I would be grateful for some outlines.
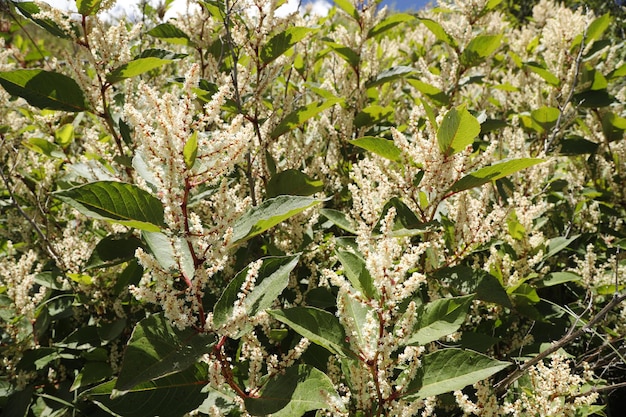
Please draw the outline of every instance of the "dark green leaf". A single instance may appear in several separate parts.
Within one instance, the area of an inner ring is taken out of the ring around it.
[[[452,109],[447,112],[437,132],[437,137],[440,150],[445,156],[450,156],[463,150],[469,145],[473,143],[474,140],[480,132],[480,124],[476,118],[470,114],[464,106]]]
[[[560,142],[560,153],[566,155],[575,155],[590,154],[595,153],[599,146],[597,143],[591,141],[581,137],[570,137],[565,139]]]
[[[105,362],[87,362],[75,378],[70,389],[70,392],[102,381],[111,377],[113,373],[111,366]]]
[[[348,47],[338,43],[331,41],[324,41],[324,44],[327,45],[330,49],[336,53],[342,58],[353,68],[357,68],[359,64],[360,60],[359,54],[352,49]],[[322,57],[324,54],[322,52]]]
[[[553,238],[548,241],[546,254],[544,255],[544,259],[547,259],[555,255],[561,251],[569,246],[573,241],[577,239],[580,235],[576,235],[569,237],[561,236]]]
[[[316,30],[312,28],[302,27],[291,27],[274,36],[266,43],[262,47],[260,53],[260,57],[263,63],[267,64],[273,61],[282,55],[294,45],[304,39],[307,35]]]
[[[365,261],[361,256],[351,252],[339,249],[337,249],[336,254],[343,267],[343,270],[346,277],[350,282],[355,290],[360,292],[370,299],[376,298],[377,293],[376,289],[374,286],[372,278],[366,267]]]
[[[363,137],[352,140],[350,143],[363,149],[367,150],[384,158],[394,161],[399,161],[401,154],[401,150],[395,146],[395,144],[391,141],[383,138],[366,136],[368,137]]]
[[[127,346],[119,376],[114,386],[115,390],[123,393],[132,389],[138,385],[185,370],[193,365],[201,356],[210,351],[215,341],[214,335],[199,334],[195,329],[179,330],[171,325],[170,321],[161,314],[157,314],[141,320],[135,327]]]
[[[378,86],[395,80],[400,78],[404,78],[406,75],[414,73],[415,69],[412,67],[406,66],[395,66],[383,71],[376,76],[373,80],[366,83],[366,88],[370,88]]]
[[[0,72],[0,83],[6,90],[11,95],[24,98],[30,104],[41,109],[45,109],[58,110],[72,112],[79,112],[88,110],[88,105],[85,100],[84,93],[75,81],[71,78],[59,73],[46,71],[39,69],[23,69],[4,72]]]
[[[470,305],[475,295],[468,295],[466,296],[438,299],[420,307],[418,311],[418,319],[410,337],[407,342],[408,345],[425,345],[457,331],[465,320]]]
[[[543,159],[535,158],[520,158],[522,159],[517,159],[500,162],[480,169],[463,177],[451,186],[448,191],[452,193],[460,192],[466,190],[480,186],[487,183],[507,176],[544,161]]]
[[[155,232],[164,227],[163,212],[163,206],[158,199],[135,185],[112,181],[98,181],[54,193],[56,197],[75,208],[88,217],[107,220],[143,230]]]
[[[415,19],[415,16],[405,13],[393,13],[374,26],[373,28],[368,31],[367,37],[368,39],[374,37],[383,33],[402,23],[406,23]]]
[[[173,24],[164,23],[158,25],[147,32],[150,35],[163,40],[169,43],[174,44],[193,46],[193,42],[192,42],[187,34]]]
[[[325,209],[320,209],[320,213],[327,218],[336,226],[350,233],[355,235],[356,233],[353,220],[349,218],[346,214],[340,211],[332,209],[327,209],[323,208]]]
[[[172,60],[168,60],[155,57],[150,57],[146,58],[138,58],[131,61],[118,67],[106,76],[107,81],[112,84],[144,73],[152,70],[161,66],[172,62]]]
[[[266,189],[267,197],[270,198],[282,195],[290,195],[307,196],[323,190],[323,182],[320,180],[315,180],[304,173],[294,169],[288,169],[272,176],[267,184]]]
[[[33,17],[33,15],[37,15],[42,11],[49,10],[51,7],[44,3],[12,1],[12,4],[26,17],[31,20],[54,36],[70,40],[71,36],[63,30],[59,24],[50,18],[46,18],[42,19]],[[78,32],[68,15],[67,19],[69,24],[74,32]]]
[[[443,269],[439,271],[434,275],[437,280],[450,289],[453,294],[458,295],[462,295],[475,294],[475,299],[499,304],[508,308],[512,308],[512,305],[505,290],[500,282],[496,277],[481,270],[475,271],[466,266],[457,266]]]
[[[343,100],[339,98],[327,98],[301,107],[287,115],[270,134],[271,138],[275,139],[301,125],[306,121]]]
[[[616,102],[615,98],[609,94],[609,92],[605,89],[600,90],[591,90],[585,91],[578,93],[573,96],[573,101],[579,106],[585,108],[599,108],[608,106]]]
[[[100,240],[92,252],[86,266],[87,270],[94,268],[103,268],[113,266],[129,260],[134,259],[135,252],[137,248],[141,247],[141,241],[133,236],[110,235]]]

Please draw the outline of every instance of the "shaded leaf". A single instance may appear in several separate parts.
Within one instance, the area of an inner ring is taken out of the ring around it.
[[[368,31],[367,37],[368,39],[374,37],[383,33],[402,23],[406,23],[415,19],[415,16],[405,13],[393,13],[374,26],[373,28]]]
[[[543,107],[536,109],[531,112],[531,116],[535,122],[537,122],[543,129],[547,130],[553,127],[556,123],[560,115],[560,111],[558,108],[543,106]]]
[[[356,115],[354,119],[354,123],[355,127],[359,128],[376,124],[381,124],[388,121],[389,117],[393,115],[394,111],[393,107],[389,106],[369,105],[362,110]]]
[[[373,280],[366,266],[365,260],[361,256],[351,252],[340,249],[336,250],[336,254],[343,267],[344,274],[351,284],[354,289],[360,292],[370,299],[376,298],[377,293],[375,286],[374,288]]]
[[[391,141],[383,138],[366,136],[349,141],[351,144],[393,161],[399,161],[401,154],[401,150],[395,146],[395,144]]]
[[[324,41],[324,45],[325,44],[333,51],[342,58],[353,68],[357,68],[360,61],[360,57],[358,53],[352,49],[344,45],[331,41]]]
[[[146,33],[150,35],[163,40],[169,43],[174,44],[193,46],[193,43],[190,39],[188,35],[176,26],[172,24],[167,23],[163,23],[156,26]]]
[[[291,27],[274,36],[266,43],[262,47],[260,53],[260,57],[264,64],[267,64],[273,61],[282,55],[293,46],[302,40],[310,33],[316,30],[312,28],[302,27]]]
[[[136,249],[141,247],[141,241],[135,237],[131,236],[110,235],[100,240],[92,252],[86,266],[87,270],[95,268],[101,268],[113,266],[129,260],[134,259]]]
[[[570,272],[566,272],[560,271],[562,272],[554,272],[550,273],[544,277],[540,282],[539,280],[539,286],[544,287],[559,285],[568,282],[573,282],[580,281],[582,278],[577,274]]]
[[[472,39],[463,51],[460,57],[461,64],[467,67],[472,67],[479,64],[488,57],[495,52],[496,49],[501,45],[502,35],[479,35]]]
[[[50,18],[36,18],[32,15],[37,15],[43,11],[51,9],[48,5],[44,3],[12,1],[12,4],[26,17],[31,20],[54,36],[70,40],[71,36],[63,30],[59,24]],[[67,19],[69,24],[74,32],[78,34],[78,31],[68,16]]]
[[[338,227],[352,234],[356,234],[356,231],[354,227],[354,221],[347,216],[348,215],[338,210],[322,208],[324,209],[320,209],[320,213]]]
[[[290,195],[307,196],[323,190],[323,182],[320,180],[315,180],[299,170],[292,169],[288,169],[272,176],[267,184],[266,189],[267,197],[271,198],[280,195]]]
[[[569,246],[573,241],[577,239],[581,235],[575,235],[570,237],[561,236],[553,238],[548,241],[547,246],[546,254],[544,255],[544,259],[547,259],[555,255],[561,251]]]
[[[487,183],[504,177],[544,161],[543,159],[535,158],[520,158],[522,159],[517,159],[500,162],[480,169],[463,177],[452,185],[448,191],[454,193],[477,187]]]
[[[383,71],[376,76],[374,80],[367,82],[365,86],[366,88],[370,88],[381,85],[385,83],[393,81],[397,79],[405,77],[406,75],[414,73],[415,69],[413,67],[405,66],[395,66]]]
[[[195,275],[195,269],[193,259],[188,245],[184,244],[179,245],[176,251],[173,245],[172,239],[163,233],[159,232],[143,231],[142,235],[155,259],[164,270],[174,274],[178,272],[183,274],[190,279]]]
[[[430,99],[435,103],[439,105],[446,106],[449,104],[449,98],[444,91],[436,87],[426,83],[420,80],[412,78],[408,78],[407,82],[417,89],[420,92]]]

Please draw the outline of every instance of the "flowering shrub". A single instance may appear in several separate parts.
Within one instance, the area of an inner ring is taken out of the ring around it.
[[[146,10],[140,23],[106,18],[103,12],[115,2],[76,0],[78,13],[69,14],[36,2],[3,2],[0,62],[0,212],[0,310],[2,365],[0,408],[9,415],[211,415],[339,416],[522,415],[582,416],[602,413],[607,393],[623,385],[625,319],[623,288],[626,202],[626,68],[623,45],[603,37],[613,20],[542,0],[533,9],[533,21],[521,27],[508,22],[499,0],[456,0],[416,14],[391,13],[372,2],[342,0],[325,16],[279,13],[281,3],[252,0],[199,1],[189,13],[163,23],[158,10]]]

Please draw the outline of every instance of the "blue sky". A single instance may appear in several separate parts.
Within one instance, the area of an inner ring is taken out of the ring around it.
[[[419,10],[423,8],[429,3],[429,0],[385,0],[381,3],[383,4],[391,6],[396,10],[401,11],[410,10],[408,11],[415,10]],[[433,3],[437,3],[434,0]]]

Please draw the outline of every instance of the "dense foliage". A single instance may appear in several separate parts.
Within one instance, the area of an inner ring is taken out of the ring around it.
[[[610,415],[606,395],[626,384],[624,276],[626,262],[619,251],[626,246],[626,68],[623,41],[614,37],[613,18],[543,0],[532,8],[532,19],[513,22],[503,0],[455,0],[415,14],[389,13],[372,2],[338,0],[327,15],[278,13],[280,3],[257,0],[198,1],[188,14],[164,22],[162,10],[147,8],[140,22],[110,19],[103,13],[114,1],[76,0],[78,13],[68,14],[36,2],[3,2],[0,26],[0,284],[0,408],[5,416],[303,415],[384,416],[569,416]]]

